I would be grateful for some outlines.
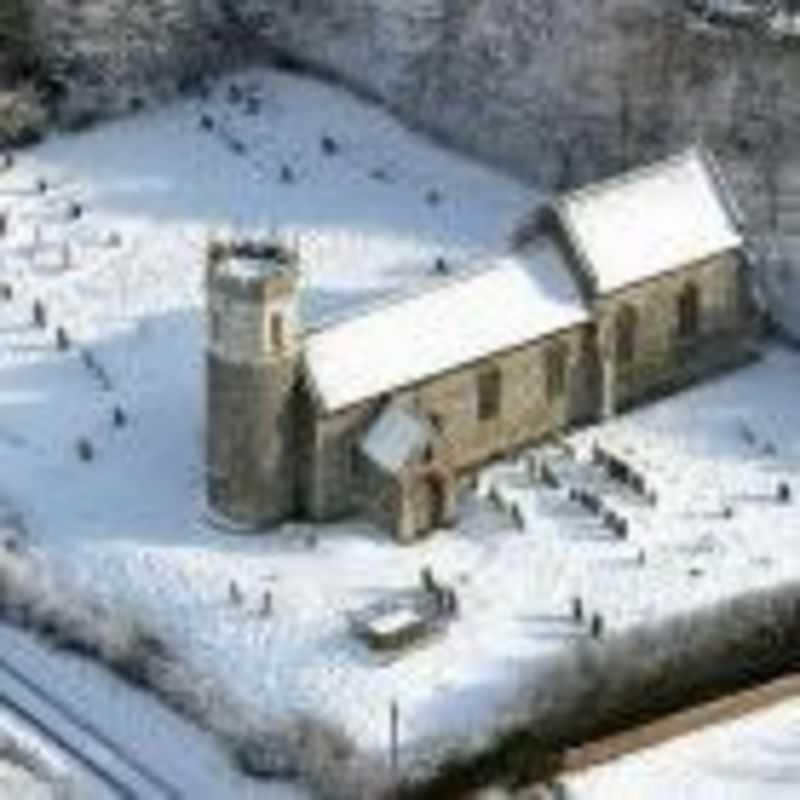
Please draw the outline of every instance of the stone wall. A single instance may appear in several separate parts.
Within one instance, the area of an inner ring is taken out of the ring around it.
[[[292,357],[296,352],[299,339],[299,321],[297,315],[297,305],[293,295],[276,296],[254,302],[240,300],[217,287],[209,294],[209,346],[220,358],[237,363],[261,362],[267,359]],[[273,314],[279,314],[283,322],[283,349],[278,353],[273,352],[273,344],[271,340],[270,319]]]
[[[230,363],[209,352],[207,359],[207,448],[208,494],[211,506],[233,520],[244,524],[264,525],[284,519],[295,512],[296,497],[293,419],[290,406],[295,384],[295,371],[289,362],[281,368],[271,365]]]
[[[578,365],[583,346],[584,328],[576,327],[498,355],[490,359],[463,367],[433,378],[418,385],[399,390],[393,396],[396,401],[440,419],[441,453],[436,456],[456,471],[466,470],[568,425],[574,415],[571,381],[579,379]],[[352,454],[376,413],[379,402],[371,401],[317,421],[314,479],[315,488],[314,515],[319,518],[341,516],[353,511],[353,495],[359,484],[352,471]],[[489,365],[499,368],[502,378],[500,414],[494,419],[480,421],[477,415],[477,375]],[[568,354],[566,373],[568,377],[563,395],[549,403],[545,393],[545,359],[548,348],[557,343],[564,345]]]
[[[673,378],[694,358],[701,358],[703,345],[710,348],[724,346],[735,348],[746,333],[746,317],[741,290],[741,276],[737,254],[726,254],[660,276],[644,283],[627,287],[599,300],[597,306],[600,334],[607,352],[613,353],[617,315],[625,305],[634,308],[638,316],[634,362],[626,366],[618,365],[616,371],[616,405],[625,407]],[[689,281],[696,284],[701,295],[700,329],[696,338],[681,344],[678,334],[677,296]]]
[[[294,283],[278,275],[258,276],[254,279],[235,274],[236,264],[232,262],[221,267],[209,265],[207,276],[208,329],[207,384],[207,448],[208,494],[212,507],[234,520],[258,526],[278,521],[294,513],[300,500],[296,476],[305,451],[297,447],[296,408],[298,393],[298,324]],[[273,313],[281,316],[281,342],[272,341],[270,321]]]
[[[614,407],[625,407],[678,380],[686,382],[702,376],[704,370],[727,361],[741,351],[748,332],[748,317],[741,290],[741,268],[736,254],[725,254],[623,289],[595,302],[595,323],[575,327],[394,392],[393,400],[439,421],[435,459],[459,474],[571,425],[598,417],[603,407],[599,352],[615,358],[615,320],[623,306],[633,306],[639,317],[634,362],[614,370]],[[364,490],[353,470],[353,453],[381,405],[379,401],[371,401],[316,421],[314,468],[315,501],[313,514],[318,518],[342,516],[353,511],[355,498]],[[682,341],[678,334],[677,296],[690,280],[699,287],[701,300],[700,325],[697,335]],[[502,384],[499,414],[483,421],[478,416],[478,377],[488,366],[499,369]],[[566,379],[563,394],[548,400],[546,366],[548,352],[558,344],[566,353]]]
[[[459,471],[478,465],[553,431],[565,427],[573,417],[570,403],[569,378],[577,374],[575,369],[584,329],[575,327],[436,378],[402,394],[423,411],[432,414],[441,421],[440,435],[447,452],[443,460]],[[479,420],[477,411],[478,375],[488,367],[497,367],[501,376],[500,410],[494,419]],[[548,349],[557,344],[563,345],[567,354],[566,371],[568,378],[564,393],[551,402],[547,400],[545,364]]]
[[[353,511],[359,483],[354,471],[354,453],[371,420],[375,417],[380,402],[373,400],[348,409],[331,416],[317,418],[314,423],[311,490],[309,502],[309,513],[313,519],[331,519],[345,516]]]

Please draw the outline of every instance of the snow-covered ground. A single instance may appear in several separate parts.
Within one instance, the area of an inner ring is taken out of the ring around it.
[[[608,800],[612,798],[677,798],[687,800],[792,800],[800,794],[800,701],[792,698],[767,710],[690,734],[660,746],[649,749],[571,777],[567,782],[570,800]]]
[[[773,502],[777,481],[796,482],[800,455],[791,436],[800,423],[798,357],[775,350],[765,362],[574,438],[580,452],[597,436],[635,447],[663,490],[656,510],[616,497],[631,524],[628,541],[618,541],[561,494],[530,481],[523,460],[486,470],[481,493],[494,483],[499,494],[518,504],[527,525],[524,533],[477,496],[465,497],[461,526],[408,550],[358,521],[315,529],[318,544],[309,543],[310,526],[289,524],[269,537],[226,536],[206,524],[203,509],[203,405],[202,248],[209,229],[232,224],[297,235],[305,259],[306,319],[317,320],[370,300],[395,286],[428,279],[433,258],[442,253],[453,259],[496,249],[535,193],[421,142],[375,109],[312,83],[265,71],[242,77],[262,99],[258,116],[228,102],[224,84],[207,104],[193,101],[48,143],[25,156],[0,182],[0,203],[11,211],[1,276],[14,284],[14,298],[0,307],[0,494],[24,515],[33,540],[90,594],[137,608],[178,647],[196,670],[222,679],[235,696],[268,715],[309,711],[341,724],[366,749],[386,750],[391,702],[398,701],[402,743],[476,724],[530,663],[585,634],[568,619],[570,599],[578,595],[614,629],[797,574],[796,507]],[[379,661],[350,636],[346,617],[391,590],[415,586],[425,565],[458,588],[462,613],[447,636],[390,663]],[[56,352],[53,331],[60,325],[102,365],[111,382],[105,390],[76,350]],[[243,156],[198,123],[204,112],[247,149]],[[89,436],[97,451],[93,463],[78,462],[74,441]],[[34,297],[46,304],[48,329],[29,326]],[[85,216],[69,224],[59,221],[73,199],[85,204]],[[319,145],[323,133],[337,138],[342,151],[326,156]],[[119,403],[130,417],[123,429],[112,426],[112,408]],[[245,599],[241,606],[229,602],[229,583],[235,580]],[[282,164],[291,165],[296,182],[280,183]],[[272,615],[260,614],[264,592],[272,594]],[[33,191],[37,177],[54,187],[42,196]],[[752,429],[754,444],[743,440],[742,420]],[[122,244],[109,246],[112,231]]]
[[[579,463],[589,464],[594,443],[613,450],[643,472],[659,498],[656,507],[640,502],[590,471],[580,485],[595,485],[606,504],[629,522],[629,537],[618,541],[597,519],[567,500],[563,491],[502,488],[500,493],[509,503],[517,501],[531,534],[537,534],[559,550],[569,541],[573,546],[557,582],[588,599],[593,609],[603,614],[613,627],[697,607],[743,589],[765,586],[796,578],[800,572],[800,551],[796,548],[797,494],[800,484],[800,443],[795,434],[800,423],[798,356],[776,348],[754,365],[569,437]],[[795,501],[784,505],[776,501],[779,484],[787,483]],[[637,564],[641,553],[645,565]],[[515,470],[500,471],[513,476]]]

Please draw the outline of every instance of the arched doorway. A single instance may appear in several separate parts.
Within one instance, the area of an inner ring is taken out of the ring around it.
[[[435,530],[447,525],[449,516],[448,487],[446,478],[442,475],[435,471],[427,471],[416,479],[413,497],[414,536],[418,539],[428,536]]]

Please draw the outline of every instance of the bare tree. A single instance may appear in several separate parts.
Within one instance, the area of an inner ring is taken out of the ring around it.
[[[785,125],[781,109],[781,101],[785,91],[785,85],[781,77],[776,77],[769,82],[764,97],[764,134],[760,149],[761,170],[762,168],[767,208],[767,226],[774,235],[780,227],[781,203],[781,174],[785,156]]]
[[[30,44],[30,16],[28,6],[25,0],[3,0],[0,10],[0,58],[5,60],[18,55]]]

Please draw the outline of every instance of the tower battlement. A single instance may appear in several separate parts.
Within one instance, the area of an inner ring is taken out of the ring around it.
[[[299,346],[300,333],[297,311],[297,295],[300,273],[298,252],[277,240],[244,240],[212,241],[207,250],[206,274],[209,326],[209,350],[225,361],[233,363],[255,363],[267,360],[281,360],[296,352]]]
[[[206,282],[209,289],[229,293],[242,299],[257,302],[264,299],[267,295],[275,297],[295,292],[299,281],[299,253],[279,240],[260,240],[242,239],[228,241],[213,240],[208,246],[206,261]]]

